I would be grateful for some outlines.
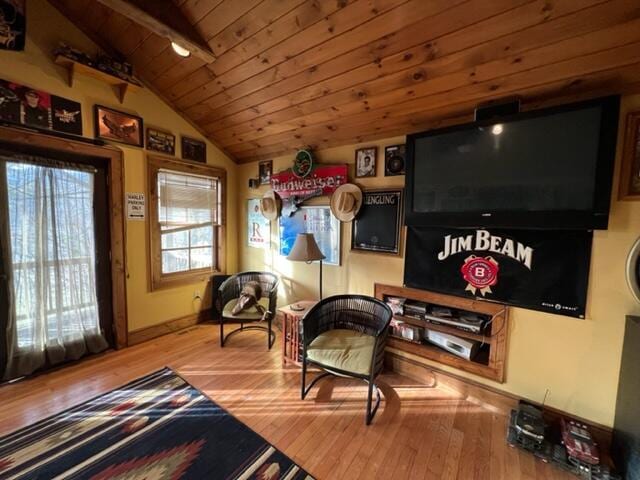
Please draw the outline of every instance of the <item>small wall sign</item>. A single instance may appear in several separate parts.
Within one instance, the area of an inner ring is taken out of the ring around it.
[[[145,221],[145,197],[144,193],[127,193],[127,220],[134,220]]]

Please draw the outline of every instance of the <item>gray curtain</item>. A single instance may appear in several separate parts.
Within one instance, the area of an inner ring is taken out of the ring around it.
[[[48,165],[36,164],[0,157],[0,199],[7,208],[0,207],[3,268],[5,272],[9,293],[6,329],[7,365],[3,376],[5,380],[27,375],[44,366],[77,359],[89,352],[98,352],[109,347],[100,329],[95,273],[95,237],[93,205],[94,189],[94,174],[90,171],[52,163]]]

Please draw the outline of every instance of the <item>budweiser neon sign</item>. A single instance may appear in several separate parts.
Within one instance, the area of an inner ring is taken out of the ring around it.
[[[329,195],[335,191],[337,187],[347,182],[347,165],[325,165],[323,166],[316,166],[310,174],[304,178],[298,178],[289,170],[272,175],[271,180],[271,188],[283,198],[287,198],[293,195],[307,195],[320,189],[322,190],[322,195]]]

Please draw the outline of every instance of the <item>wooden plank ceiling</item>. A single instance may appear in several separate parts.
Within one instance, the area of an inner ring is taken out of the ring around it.
[[[169,41],[95,0],[52,0],[53,4],[100,45],[118,52],[131,61],[139,77],[240,163],[286,154],[302,147],[323,148],[410,133],[466,118],[478,103],[516,94],[532,104],[553,98],[638,90],[640,83],[640,1],[634,0],[173,0],[216,57],[210,64],[195,55],[182,59],[172,51]]]

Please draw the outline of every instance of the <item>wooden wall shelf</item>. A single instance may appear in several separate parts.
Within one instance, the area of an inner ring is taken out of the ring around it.
[[[460,370],[503,383],[505,375],[506,352],[508,333],[508,307],[497,304],[415,289],[375,283],[375,297],[384,301],[386,296],[400,297],[435,305],[468,311],[491,316],[493,320],[484,335],[464,331],[451,326],[430,323],[410,317],[395,315],[394,318],[400,321],[421,327],[484,343],[477,356],[470,361],[452,354],[436,346],[425,342],[418,343],[390,336],[386,345],[400,355],[404,353],[414,355],[456,368]]]
[[[115,87],[119,101],[123,104],[126,93],[130,91],[136,91],[142,88],[142,85],[131,82],[76,61],[62,55],[57,55],[55,59],[55,63],[66,68],[68,72],[68,83],[69,87],[73,87],[75,74],[79,74],[95,78]]]

